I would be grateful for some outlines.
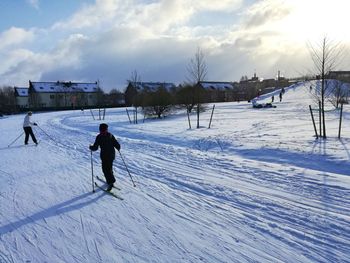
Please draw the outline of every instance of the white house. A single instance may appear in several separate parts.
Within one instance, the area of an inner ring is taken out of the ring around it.
[[[100,91],[99,87],[98,82],[88,83],[62,82],[59,81],[55,82],[37,82],[29,81],[29,88],[28,92],[29,102],[30,107],[37,108],[70,108],[90,106],[96,106],[98,102]]]
[[[14,88],[15,92],[16,104],[20,109],[25,109],[29,108],[28,96],[29,92],[28,94],[29,89],[24,87],[16,87]]]

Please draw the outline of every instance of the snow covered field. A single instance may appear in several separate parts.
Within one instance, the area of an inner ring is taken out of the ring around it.
[[[302,85],[296,85],[286,90],[283,101],[274,103],[277,108],[255,109],[248,102],[216,104],[212,125],[208,130],[210,110],[201,115],[201,129],[188,128],[187,116],[182,112],[160,120],[148,120],[144,123],[130,124],[124,108],[107,109],[106,121],[121,144],[121,152],[138,187],[133,187],[126,169],[118,153],[115,163],[115,173],[123,202],[101,191],[92,192],[89,144],[94,142],[100,121],[92,119],[89,111],[74,111],[34,113],[32,119],[40,125],[33,130],[40,142],[37,147],[32,144],[24,146],[22,136],[13,146],[7,147],[22,131],[23,115],[0,118],[0,262],[209,262],[350,262],[350,106],[344,106],[342,140],[337,139],[339,111],[327,112],[327,140],[315,140],[308,106],[311,102],[308,89]],[[102,175],[98,151],[93,156],[95,175]],[[191,125],[195,127],[195,115]]]

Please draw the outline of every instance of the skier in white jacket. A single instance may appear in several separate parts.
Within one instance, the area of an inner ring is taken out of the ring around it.
[[[34,143],[37,145],[38,143],[35,137],[31,125],[37,126],[37,123],[31,121],[32,112],[30,110],[25,117],[24,120],[23,124],[23,128],[25,133],[25,145],[29,144],[28,143],[29,135],[30,135]]]

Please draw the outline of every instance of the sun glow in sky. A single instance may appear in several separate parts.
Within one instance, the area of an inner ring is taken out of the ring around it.
[[[346,28],[346,26],[350,21],[349,17],[350,1],[343,0],[325,1],[312,1],[296,0],[290,2],[292,12],[290,16],[287,17],[285,24],[287,31],[291,33],[291,37],[294,36],[306,39],[316,40],[325,35],[337,40],[348,41],[350,36],[349,32]]]
[[[216,81],[238,81],[242,75],[252,76],[256,72],[259,77],[274,78],[279,70],[288,78],[308,73],[313,66],[306,43],[318,43],[325,36],[342,42],[345,48],[344,57],[349,55],[350,32],[347,28],[350,23],[350,0],[224,0],[220,1],[202,0],[72,0],[0,0],[0,61],[0,85],[27,86],[29,80],[54,81],[58,80],[77,81],[99,81],[106,90],[113,88],[123,89],[132,71],[137,70],[143,81],[164,81],[179,84],[186,80],[186,66],[199,46],[204,51],[208,68],[207,80]],[[350,70],[349,59],[344,59],[341,70]]]

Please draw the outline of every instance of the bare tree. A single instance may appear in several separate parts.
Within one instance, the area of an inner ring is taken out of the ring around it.
[[[132,71],[129,79],[127,81],[129,85],[129,83],[136,84],[137,82],[141,82],[141,77],[138,73],[137,70],[133,70],[135,71]]]
[[[130,76],[129,79],[127,79],[128,86],[125,92],[125,101],[127,106],[134,106],[135,108],[139,106],[140,106],[140,99],[138,98],[139,96],[137,88],[137,85],[141,82],[141,78],[136,69],[133,71],[132,71]]]
[[[320,43],[316,44],[308,44],[309,51],[316,71],[321,81],[321,89],[319,95],[319,100],[321,103],[322,122],[323,128],[323,138],[326,138],[325,111],[325,98],[326,92],[329,87],[328,83],[326,81],[326,77],[330,71],[334,69],[338,64],[340,62],[339,59],[342,53],[342,49],[340,43],[330,40],[325,36]]]
[[[199,117],[201,106],[201,92],[196,84],[197,84],[201,81],[204,81],[208,73],[207,65],[205,59],[205,55],[202,49],[198,47],[196,52],[194,56],[190,61],[187,68],[188,74],[189,74],[188,79],[191,84],[192,84],[193,90],[193,100],[197,105],[197,128],[199,128]]]
[[[184,108],[190,113],[194,107],[195,107],[196,103],[194,99],[194,89],[193,85],[188,84],[184,83],[186,84],[181,85],[177,88],[175,98],[176,96],[176,104],[179,105]]]
[[[334,107],[338,109],[339,108],[341,103],[343,103],[347,101],[348,89],[348,85],[347,85],[343,82],[338,80],[334,80],[331,84],[332,85],[330,94],[328,98],[328,100]]]
[[[198,47],[196,52],[194,56],[190,61],[187,68],[188,74],[189,74],[188,79],[190,83],[194,85],[201,81],[204,81],[208,73],[207,66],[205,59],[205,55],[202,49]]]
[[[160,118],[168,113],[173,109],[174,101],[174,97],[172,93],[167,89],[166,89],[165,85],[162,85],[155,90],[144,90],[143,93],[143,109],[142,109],[145,115],[155,115],[159,118]]]
[[[128,106],[133,106],[134,108],[134,124],[138,123],[137,118],[137,111],[139,106],[142,106],[142,93],[138,88],[141,83],[141,78],[137,70],[133,70],[135,71],[132,71],[130,76],[127,80],[128,85],[125,91],[125,105]]]
[[[107,94],[105,94],[105,101],[106,105],[111,106],[118,106],[122,104],[123,104],[124,98],[124,94],[118,90],[117,89],[113,89]]]

